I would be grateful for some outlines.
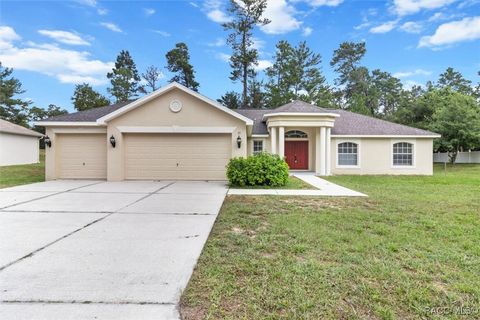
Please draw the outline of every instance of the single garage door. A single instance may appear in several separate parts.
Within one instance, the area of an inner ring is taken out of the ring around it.
[[[165,179],[204,180],[225,180],[226,165],[231,157],[231,135],[227,134],[126,134],[125,139],[125,171],[126,179],[160,180]]]
[[[64,179],[106,179],[107,175],[107,139],[105,134],[61,134],[56,137],[57,167],[57,177]]]

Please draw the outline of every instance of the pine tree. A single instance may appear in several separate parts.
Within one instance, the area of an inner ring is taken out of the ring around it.
[[[146,71],[140,76],[146,81],[146,85],[141,87],[141,91],[144,93],[149,93],[149,90],[152,92],[158,89],[159,88],[158,83],[161,78],[163,78],[163,75],[161,71],[156,67],[152,65],[146,68]],[[147,91],[146,87],[150,88]]]
[[[136,97],[140,87],[138,85],[141,80],[134,62],[130,54],[127,50],[122,50],[117,57],[114,68],[106,76],[111,80],[111,87],[107,89],[109,93],[116,98],[116,102],[123,102]]]
[[[231,30],[231,34],[228,37],[227,42],[231,47],[233,52],[230,58],[230,65],[232,69],[230,77],[231,81],[241,81],[242,85],[242,106],[245,107],[249,101],[248,92],[248,87],[249,83],[255,83],[254,79],[256,75],[254,67],[258,64],[258,52],[253,46],[253,29],[257,26],[263,26],[271,22],[262,16],[267,4],[267,0],[230,0],[230,5],[228,10],[233,16],[233,20],[222,25],[225,30]]]
[[[440,75],[437,85],[438,88],[446,88],[448,87],[455,91],[465,94],[469,95],[473,94],[472,81],[465,79],[461,73],[457,71],[450,67],[448,67],[445,72]]]
[[[77,111],[82,111],[104,106],[110,105],[110,101],[104,96],[97,92],[87,83],[83,83],[75,86],[74,93],[71,99],[73,103],[74,107]]]
[[[26,101],[20,98],[14,97],[25,92],[22,88],[22,83],[17,79],[11,76],[13,72],[13,69],[3,67],[0,61],[0,118],[24,126],[28,127],[28,107],[31,103],[30,101]]]
[[[240,95],[236,92],[232,91],[229,91],[224,94],[221,98],[217,99],[218,102],[227,107],[231,109],[236,109],[240,108],[241,104],[241,99]]]
[[[280,41],[276,47],[275,61],[272,67],[267,68],[266,73],[269,79],[266,85],[268,104],[272,107],[276,107],[289,102],[294,99],[298,99],[321,106],[326,107],[333,106],[333,94],[328,86],[320,68],[321,60],[321,56],[315,53],[307,46],[306,42],[301,42],[298,46],[293,47],[286,41]]]
[[[195,81],[195,72],[193,67],[190,63],[190,57],[187,45],[184,43],[177,43],[174,49],[170,50],[166,55],[168,66],[167,64],[167,69],[171,72],[176,73],[169,82],[177,82],[195,91],[198,91],[199,83]]]

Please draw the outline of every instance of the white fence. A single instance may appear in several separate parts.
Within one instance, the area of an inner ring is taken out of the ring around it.
[[[459,152],[456,159],[456,163],[480,163],[480,151],[474,151],[470,152]],[[433,154],[433,162],[449,162],[449,158],[447,153],[442,153],[438,152]]]

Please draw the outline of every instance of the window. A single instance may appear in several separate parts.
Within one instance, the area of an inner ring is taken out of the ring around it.
[[[285,133],[285,138],[306,138],[308,137],[306,133],[302,131],[296,130],[292,130]]]
[[[405,142],[401,142],[397,143],[393,143],[393,165],[396,166],[413,166],[413,144]]]
[[[344,142],[339,144],[338,145],[338,165],[343,166],[357,166],[358,164],[358,146],[356,143],[350,142]]]
[[[253,143],[253,153],[255,154],[263,152],[263,141],[261,140],[254,140]]]

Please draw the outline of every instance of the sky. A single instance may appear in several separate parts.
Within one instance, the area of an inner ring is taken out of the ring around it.
[[[33,105],[44,107],[54,104],[73,112],[71,98],[76,84],[86,82],[106,96],[109,83],[106,75],[112,68],[120,50],[129,50],[141,74],[150,64],[162,69],[161,85],[166,84],[172,76],[165,68],[166,64],[165,54],[179,42],[185,42],[188,46],[201,93],[215,100],[228,90],[240,91],[240,84],[229,80],[230,69],[228,60],[231,50],[224,42],[228,34],[221,25],[230,19],[227,0],[208,0],[105,1],[99,0],[43,1],[1,0],[0,5],[0,60],[4,67],[14,68],[14,76],[21,81],[26,92],[22,96],[33,101]],[[330,85],[334,85],[335,74],[329,64],[335,49],[344,41],[366,41],[367,52],[361,63],[369,68],[387,71],[401,79],[406,88],[435,79],[448,67],[452,67],[477,84],[480,80],[477,74],[480,69],[480,0],[402,0],[380,1],[342,0],[269,0],[264,15],[272,21],[269,25],[255,28],[254,45],[259,52],[258,78],[264,78],[263,70],[271,65],[277,41],[286,40],[294,44],[304,41],[316,52],[322,55],[322,70]]]

